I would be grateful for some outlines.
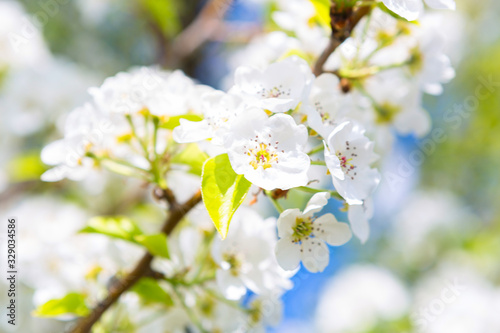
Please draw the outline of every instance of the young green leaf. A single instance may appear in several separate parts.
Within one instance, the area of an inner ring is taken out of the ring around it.
[[[135,237],[135,240],[140,244],[144,246],[152,255],[170,259],[169,252],[167,245],[167,239],[166,235],[162,234],[155,234],[153,235],[140,235]]]
[[[170,38],[174,37],[179,32],[181,28],[181,24],[179,16],[179,9],[177,5],[177,2],[173,1],[147,0],[143,0],[141,3],[147,14],[155,24],[161,31],[165,37]]]
[[[88,221],[88,225],[79,232],[86,233],[97,233],[124,240],[136,243],[135,237],[138,236],[143,235],[143,233],[137,225],[132,221],[126,217],[122,216],[101,216],[92,218]]]
[[[310,0],[312,3],[315,9],[316,13],[314,17],[312,18],[315,20],[322,26],[326,29],[330,30],[330,21],[331,23],[330,13],[331,1],[329,0]]]
[[[173,306],[173,301],[171,297],[159,284],[155,279],[149,278],[143,278],[130,290],[136,293],[140,296],[142,302],[146,305],[156,303],[160,303],[169,306]]]
[[[409,21],[402,17],[386,7],[386,5],[382,2],[378,2],[377,5],[379,8],[380,9],[391,16],[397,19],[405,22],[409,22]],[[416,23],[416,21],[410,21],[411,24],[412,23]]]
[[[11,182],[21,182],[38,179],[47,169],[43,164],[40,158],[40,151],[33,151],[22,154],[13,158],[8,162],[6,170],[8,175]]]
[[[194,121],[194,122],[203,120],[203,117],[199,115],[193,114],[187,114],[183,115],[179,115],[177,116],[168,117],[168,119],[160,124],[160,127],[165,129],[172,130],[176,127],[180,125],[180,119],[185,119],[190,121]]]
[[[56,317],[66,315],[86,316],[90,311],[85,303],[85,299],[84,295],[77,293],[70,293],[60,299],[51,300],[40,306],[34,311],[33,315],[40,317]]]
[[[198,145],[193,143],[194,144],[188,144],[185,149],[184,149],[178,154],[173,156],[171,162],[175,164],[181,164],[189,166],[189,173],[199,176],[201,176],[203,165],[209,156],[205,153],[199,149]]]
[[[222,154],[207,160],[203,167],[202,180],[202,193],[203,201],[218,231],[224,240],[227,235],[230,222],[234,214],[243,201],[251,185],[243,176],[236,174],[232,168],[227,154]]]

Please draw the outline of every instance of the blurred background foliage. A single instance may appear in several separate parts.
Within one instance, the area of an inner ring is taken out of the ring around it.
[[[331,264],[324,274],[314,275],[302,271],[293,279],[297,287],[285,295],[286,317],[290,322],[312,320],[321,291],[327,280],[341,268],[355,262],[370,262],[389,268],[403,278],[407,285],[412,285],[424,274],[433,270],[444,258],[468,262],[498,286],[500,282],[500,266],[498,260],[500,249],[500,89],[499,85],[471,111],[469,116],[461,118],[458,128],[446,120],[446,114],[456,105],[462,105],[468,96],[473,96],[482,78],[500,82],[500,30],[498,24],[500,17],[500,4],[496,0],[475,1],[459,0],[457,5],[465,23],[460,54],[450,55],[455,60],[457,76],[440,97],[426,97],[425,106],[432,116],[435,128],[445,129],[447,139],[437,144],[435,150],[427,156],[415,179],[408,179],[410,190],[401,198],[379,195],[378,202],[399,202],[398,207],[392,207],[389,214],[377,214],[374,221],[376,238],[363,246],[355,242],[346,247],[332,250]],[[187,56],[172,62],[169,58],[176,38],[194,19],[205,2],[194,0],[153,0],[107,1],[91,0],[83,6],[83,0],[74,0],[60,6],[43,27],[43,34],[52,53],[58,57],[68,59],[94,74],[97,81],[133,66],[160,64],[180,68],[203,83],[218,84],[228,70],[224,52],[244,44],[245,40],[225,42],[211,41]],[[0,194],[1,202],[33,194],[51,194],[79,204],[97,215],[110,214],[125,214],[144,221],[153,229],[161,214],[150,201],[146,189],[141,183],[127,181],[117,176],[110,176],[102,191],[90,196],[82,196],[80,185],[67,181],[54,184],[44,184],[37,179],[46,169],[39,157],[41,147],[58,136],[55,122],[41,130],[20,140],[13,137],[9,139],[16,150],[5,167],[9,182],[7,189]],[[445,191],[454,195],[464,210],[471,214],[462,214],[464,221],[449,229],[436,229],[425,238],[419,255],[410,257],[393,242],[389,227],[398,223],[398,214],[404,207],[411,194],[418,189],[424,191]],[[264,30],[272,30],[275,26],[269,19],[270,7],[261,8],[256,2],[235,1],[230,7],[226,16],[228,21],[250,22],[258,26],[264,21]],[[411,329],[409,316],[390,322],[381,321],[367,332],[374,333],[403,332]],[[404,147],[399,153],[405,158],[423,142],[412,138],[401,138],[397,145]],[[38,1],[20,0],[28,12],[35,14],[41,11],[48,12]],[[291,201],[295,203],[307,199],[299,196]],[[275,331],[285,332],[287,325]]]

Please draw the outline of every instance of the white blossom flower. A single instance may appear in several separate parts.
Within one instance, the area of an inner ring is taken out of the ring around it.
[[[256,333],[266,333],[266,326],[277,326],[281,321],[283,310],[283,303],[280,298],[280,293],[275,295],[261,295],[252,297],[249,302],[249,318],[247,327],[245,327],[245,332]]]
[[[200,95],[211,90],[209,87],[195,84],[195,82],[180,71],[169,72],[160,70],[153,67],[142,67],[133,69],[128,72],[121,72],[112,77],[107,78],[99,88],[94,87],[89,89],[90,94],[99,108],[108,113],[133,114],[146,109],[153,115],[162,116],[168,115],[168,116],[184,114],[199,108],[198,100]]]
[[[38,68],[50,61],[51,57],[40,30],[28,19],[29,15],[24,9],[20,2],[12,1],[2,1],[0,4],[0,68],[6,66],[14,68]]]
[[[163,79],[157,70],[145,67],[133,70],[130,72],[121,72],[112,77],[107,78],[99,88],[94,87],[89,89],[89,93],[93,98],[99,108],[106,112],[111,113],[132,114],[140,111],[147,107],[149,101],[154,92],[160,89]]]
[[[235,75],[235,86],[229,91],[241,95],[248,99],[248,102],[263,109],[276,113],[281,113],[295,109],[300,102],[307,98],[314,77],[306,61],[296,56],[293,56],[272,64],[263,70],[249,67],[241,67],[236,70]]]
[[[41,159],[46,164],[56,166],[56,167],[48,170],[41,176],[42,180],[51,182],[62,180],[64,177],[72,180],[82,180],[88,173],[94,164],[91,158],[85,155],[92,150],[99,149],[103,147],[106,141],[106,136],[111,133],[112,126],[108,119],[98,110],[92,104],[88,103],[81,107],[76,109],[68,116],[65,131],[65,138],[57,140],[44,147],[41,153]]]
[[[455,71],[452,66],[449,57],[444,53],[445,43],[445,37],[435,30],[438,28],[437,23],[430,21],[433,19],[426,15],[422,20],[424,24],[420,27],[415,27],[413,35],[415,36],[416,45],[410,48],[412,60],[410,67],[411,74],[415,76],[423,91],[432,95],[439,95],[443,93],[443,88],[442,84],[450,82],[455,76]]]
[[[385,131],[389,131],[390,127],[394,127],[398,132],[405,135],[413,133],[419,137],[426,135],[429,131],[431,127],[431,119],[427,112],[423,109],[421,104],[422,98],[422,93],[415,83],[406,79],[404,71],[400,69],[394,69],[379,74],[370,78],[365,81],[365,89],[373,98],[376,104],[369,107],[374,111],[371,114],[371,123],[374,123],[379,130]]]
[[[310,157],[302,151],[307,141],[308,136],[306,127],[302,125],[297,125],[291,116],[283,114],[279,114],[269,117],[262,110],[255,108],[248,108],[233,124],[230,131],[225,139],[225,143],[231,164],[237,174],[242,174],[252,183],[266,190],[281,189],[289,189],[294,187],[306,185],[308,181],[307,172],[310,165]]]
[[[163,71],[159,71],[159,76],[163,79],[157,90],[152,91],[151,95],[148,101],[147,106],[151,113],[158,116],[172,116],[181,115],[189,113],[201,113],[202,101],[200,97],[214,90],[213,88],[205,85],[198,84],[179,70],[171,72]]]
[[[272,12],[272,19],[284,30],[290,31],[297,38],[300,43],[295,49],[305,53],[306,55],[310,55],[314,58],[318,57],[325,48],[328,42],[328,34],[325,28],[317,24],[312,23],[316,14],[316,10],[311,2],[307,2],[300,0],[276,0],[277,10]]]
[[[264,35],[259,35],[250,41],[243,49],[237,50],[232,54],[228,60],[231,71],[230,75],[225,80],[226,82],[225,87],[231,87],[234,82],[234,73],[236,69],[243,65],[255,68],[259,68],[263,70],[286,54],[287,51],[300,48],[300,44],[298,40],[281,31],[273,31]]]
[[[214,260],[220,267],[216,273],[217,285],[226,298],[234,300],[240,299],[248,289],[258,294],[275,292],[284,288],[289,289],[291,285],[284,273],[273,258],[273,248],[277,241],[273,219],[264,220],[255,211],[245,207],[240,207],[239,211],[234,215],[226,240],[218,239],[214,240],[211,253]]]
[[[230,128],[233,121],[244,111],[244,107],[242,98],[236,95],[231,94],[227,94],[221,91],[215,91],[211,93],[208,93],[202,97],[202,111],[204,115],[204,119],[196,122],[183,119],[180,120],[180,126],[174,129],[173,134],[174,140],[180,143],[195,142],[208,139],[212,139],[212,143],[220,145],[225,134]]]
[[[397,14],[405,18],[410,21],[417,20],[424,10],[424,5],[422,0],[383,0],[383,3],[391,10]],[[437,9],[446,9],[455,10],[456,5],[454,0],[424,0],[426,4],[430,7]]]
[[[316,78],[312,87],[308,103],[304,107],[306,111],[308,125],[324,138],[327,139],[329,135],[344,116],[349,108],[350,100],[350,96],[343,93],[339,87],[340,81],[336,75],[325,73]]]
[[[348,204],[361,204],[363,200],[369,197],[373,192],[380,181],[380,176],[377,170],[370,167],[370,164],[378,157],[373,151],[373,143],[364,134],[364,130],[360,125],[350,121],[346,121],[336,127],[329,137],[327,145],[325,142],[325,160],[328,168],[332,176],[333,184],[340,195],[346,200]]]
[[[278,262],[283,269],[288,270],[292,270],[296,268],[301,261],[308,270],[312,272],[320,272],[324,270],[328,264],[329,260],[329,251],[325,242],[334,246],[339,246],[345,244],[351,237],[351,231],[346,223],[338,222],[334,216],[329,213],[316,218],[312,216],[321,210],[327,203],[331,195],[327,192],[322,192],[314,195],[307,204],[306,208],[303,213],[298,209],[288,209],[281,214],[278,220],[278,232],[280,239],[277,244],[275,251]]]
[[[5,123],[7,131],[17,136],[31,135],[43,129],[56,122],[57,117],[78,105],[80,105],[87,100],[86,88],[97,81],[92,74],[75,65],[59,59],[54,59],[53,61],[38,64],[35,70],[31,68],[11,69],[5,77],[2,83],[2,98],[0,98],[0,109],[10,111],[0,114],[0,122]]]

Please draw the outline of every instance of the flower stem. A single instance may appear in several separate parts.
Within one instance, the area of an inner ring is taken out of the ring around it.
[[[266,196],[270,199],[271,202],[279,213],[281,214],[284,210],[283,208],[276,199],[273,198],[272,193],[271,191],[265,191]]]
[[[206,333],[207,331],[203,329],[203,327],[198,319],[190,307],[189,308],[183,299],[182,296],[178,290],[174,286],[173,290],[179,300],[179,301],[191,320],[193,322],[200,332],[204,332]]]
[[[145,157],[148,161],[149,159],[149,153],[146,145],[137,134],[136,129],[131,116],[129,115],[131,114],[126,114],[125,116],[131,128],[132,133],[133,135],[139,143],[143,150],[145,154]],[[146,126],[147,128],[147,123]]]
[[[334,198],[340,200],[344,200],[337,191],[332,190],[318,189],[308,187],[304,186],[300,186],[302,187],[297,187],[293,189],[298,190],[308,193],[312,193],[314,194],[318,193],[327,192]]]
[[[322,142],[321,144],[315,147],[310,151],[306,154],[311,155],[312,155],[322,151],[324,150],[324,145]]]
[[[326,162],[324,161],[311,161],[311,165],[313,165],[326,166]]]

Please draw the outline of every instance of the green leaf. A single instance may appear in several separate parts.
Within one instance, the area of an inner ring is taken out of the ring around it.
[[[120,216],[101,216],[92,218],[88,221],[88,225],[79,232],[86,233],[97,233],[124,240],[136,243],[135,237],[138,236],[143,235],[143,233],[135,223],[126,217]]]
[[[77,293],[70,293],[60,299],[51,300],[40,306],[34,311],[33,315],[40,317],[54,317],[71,314],[78,316],[86,316],[90,312],[89,308],[85,305],[85,296],[81,294]]]
[[[283,56],[282,55],[278,61],[285,59],[291,56],[297,56],[305,60],[310,64],[314,62],[315,58],[302,50],[298,49],[289,49]]]
[[[188,144],[185,149],[184,149],[178,154],[173,156],[171,162],[175,164],[181,164],[186,165],[190,167],[189,172],[198,176],[201,176],[203,166],[205,162],[209,156],[204,152],[199,149],[198,145],[193,143],[194,144]]]
[[[377,5],[381,10],[395,18],[406,22],[411,22],[415,23],[418,21],[409,21],[406,19],[397,14],[388,8],[386,6],[383,2],[378,2]]]
[[[167,0],[144,0],[140,2],[143,4],[144,8],[151,18],[153,22],[157,25],[165,37],[169,39],[175,36],[181,29],[181,24],[178,13],[178,9],[176,5],[176,2]]]
[[[47,169],[44,165],[41,160],[39,151],[31,151],[33,152],[28,152],[21,155],[17,156],[9,161],[7,165],[7,174],[9,175],[9,179],[13,182],[20,182],[32,180],[38,180],[40,177]]]
[[[131,290],[139,295],[143,303],[146,305],[157,303],[163,304],[167,306],[171,306],[174,304],[172,299],[170,295],[163,289],[155,279],[149,278],[141,278],[134,286]]]
[[[223,239],[226,237],[232,217],[237,209],[243,201],[251,185],[252,184],[241,175],[237,175],[232,168],[227,153],[208,159],[203,167],[202,180],[202,193],[203,201],[218,231]]]
[[[312,19],[317,21],[320,25],[329,30],[331,28],[330,25],[331,21],[330,14],[331,1],[329,0],[310,0],[312,3],[315,9],[316,13],[314,17]]]
[[[155,234],[153,235],[144,235],[136,236],[135,239],[138,243],[144,246],[152,255],[170,259],[169,252],[167,245],[167,237],[163,234]]]
[[[195,122],[203,120],[203,117],[199,115],[193,114],[186,114],[184,115],[183,115],[168,117],[168,119],[160,124],[160,127],[165,129],[172,130],[176,127],[180,125],[180,119],[184,119]]]

